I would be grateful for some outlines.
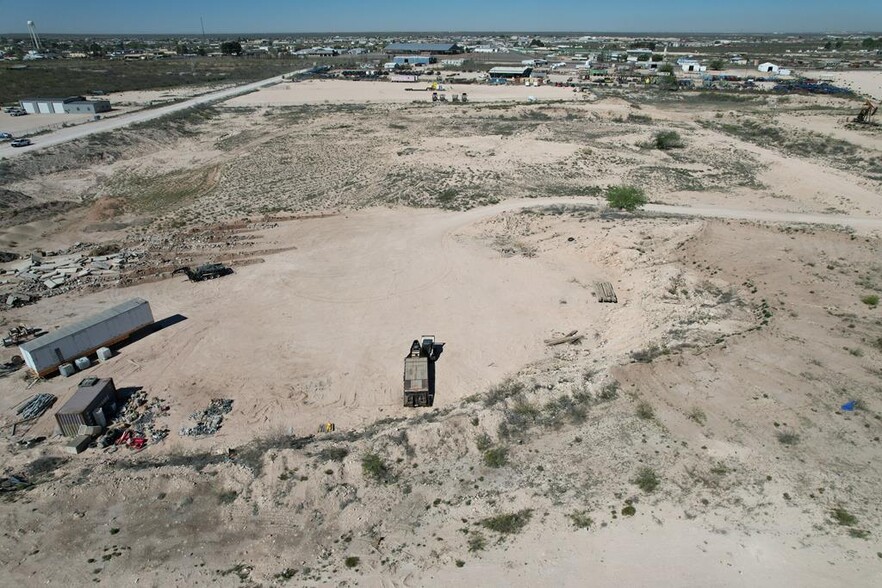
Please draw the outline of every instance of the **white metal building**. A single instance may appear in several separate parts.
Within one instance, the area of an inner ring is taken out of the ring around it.
[[[779,69],[778,65],[771,63],[767,62],[759,65],[758,67],[758,71],[766,73],[778,73]]]
[[[155,322],[148,301],[136,297],[88,318],[27,342],[19,346],[20,353],[26,365],[35,373],[41,376],[49,374],[56,370],[60,365],[91,354],[101,347],[113,345],[123,340],[136,331]]]

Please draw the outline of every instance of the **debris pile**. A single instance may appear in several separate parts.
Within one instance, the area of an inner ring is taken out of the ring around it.
[[[46,393],[41,393],[32,396],[28,399],[17,409],[16,414],[20,416],[22,421],[36,420],[56,402],[56,396]]]
[[[89,256],[80,252],[69,250],[52,254],[34,253],[16,262],[10,263],[8,268],[2,270],[3,276],[15,278],[16,290],[5,299],[7,307],[25,304],[40,296],[52,296],[67,292],[79,285],[93,285],[103,282],[118,280],[123,269],[139,261],[146,254],[142,252],[126,250],[106,255]],[[75,250],[83,245],[79,244],[70,249]]]
[[[215,434],[221,427],[223,420],[223,415],[231,412],[232,408],[233,400],[229,399],[212,399],[208,407],[204,410],[193,413],[190,418],[196,422],[196,425],[192,427],[182,427],[180,434],[183,436],[203,436]]]
[[[145,390],[140,390],[129,398],[117,414],[111,426],[98,440],[98,445],[103,448],[114,444],[123,445],[136,449],[140,449],[148,443],[158,443],[167,437],[170,431],[156,423],[156,418],[164,415],[169,409],[162,399],[155,397],[149,398]]]
[[[3,377],[15,372],[23,366],[24,362],[21,357],[16,355],[11,358],[8,362],[0,364],[0,377]]]
[[[19,325],[8,330],[7,335],[2,341],[4,347],[9,347],[18,345],[38,336],[45,334],[41,328],[35,327],[28,327],[24,325]]]

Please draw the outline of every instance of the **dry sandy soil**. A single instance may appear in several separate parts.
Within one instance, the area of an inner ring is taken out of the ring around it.
[[[644,93],[548,94],[529,104],[526,96],[560,89],[464,87],[476,104],[414,103],[401,85],[344,82],[302,82],[256,92],[222,104],[90,140],[80,148],[20,158],[5,168],[0,251],[26,252],[113,243],[147,260],[121,273],[118,283],[85,283],[26,307],[3,310],[0,321],[53,328],[136,295],[148,299],[158,320],[175,317],[168,326],[120,348],[116,357],[87,371],[162,399],[167,438],[140,451],[91,449],[79,456],[63,455],[50,412],[23,434],[10,435],[15,405],[37,391],[70,398],[75,381],[58,377],[34,382],[19,373],[0,379],[3,472],[34,485],[2,494],[0,556],[8,581],[24,584],[441,586],[456,582],[468,585],[872,586],[882,582],[879,437],[882,433],[882,310],[867,297],[882,292],[879,223],[853,228],[610,211],[599,198],[608,184],[639,184],[654,203],[735,210],[769,221],[790,213],[882,220],[882,134],[846,124],[858,101],[808,97],[717,97]],[[446,344],[437,364],[437,397],[431,410],[401,407],[401,362],[413,337],[432,333]],[[197,438],[178,434],[212,398],[232,398],[234,408],[215,435]],[[177,264],[230,261],[235,274],[203,284],[168,275]],[[678,130],[685,146],[665,151],[651,147],[655,132]],[[619,303],[597,303],[596,281],[613,283]],[[545,341],[574,330],[585,336],[576,344],[551,346]],[[7,273],[4,294],[21,286]],[[315,433],[327,421],[337,424],[334,433]],[[18,441],[48,436],[30,448]]]

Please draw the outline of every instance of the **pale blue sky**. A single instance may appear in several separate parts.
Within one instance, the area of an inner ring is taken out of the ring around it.
[[[583,0],[538,1],[516,0],[437,0],[430,2],[394,0],[359,1],[354,0],[0,0],[0,33],[26,32],[26,20],[34,20],[42,33],[200,33],[199,17],[203,15],[207,33],[395,31],[603,31],[626,32],[803,32],[882,31],[882,0],[746,0],[723,2],[704,0],[629,0],[590,2]]]

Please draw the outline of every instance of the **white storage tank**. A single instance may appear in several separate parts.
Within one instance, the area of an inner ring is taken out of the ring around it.
[[[155,322],[148,301],[136,298],[113,307],[84,320],[20,345],[20,354],[27,366],[39,376],[49,375],[63,364],[75,359],[92,354],[101,347],[108,347],[123,340],[136,331]]]
[[[77,369],[81,371],[87,369],[92,365],[88,357],[81,357],[74,360],[74,364]]]

